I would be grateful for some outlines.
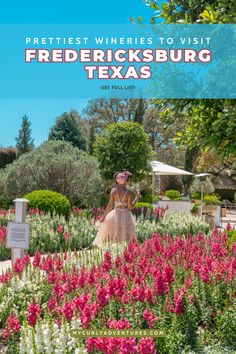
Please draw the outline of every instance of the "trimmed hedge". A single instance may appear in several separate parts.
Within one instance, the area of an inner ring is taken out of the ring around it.
[[[29,200],[29,208],[37,208],[40,210],[44,211],[45,213],[49,213],[53,214],[53,212],[54,212],[59,215],[63,215],[69,218],[71,207],[69,200],[63,195],[59,193],[47,190],[36,190],[32,192],[25,195],[24,197]]]
[[[199,192],[194,192],[191,194],[191,198],[193,199],[197,199],[197,200],[201,199],[201,193]]]
[[[170,200],[181,200],[181,193],[177,190],[167,190],[165,193],[166,197],[170,198]]]

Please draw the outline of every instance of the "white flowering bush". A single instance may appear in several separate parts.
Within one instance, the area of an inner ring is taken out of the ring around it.
[[[60,326],[56,323],[50,318],[46,318],[41,321],[36,323],[35,328],[26,323],[23,326],[20,335],[19,354],[35,354],[42,353],[65,354],[86,354],[87,352],[84,345],[80,339],[76,337],[76,330],[81,329],[81,325],[80,321],[76,316],[69,322],[63,322]],[[73,337],[73,332],[75,334]]]

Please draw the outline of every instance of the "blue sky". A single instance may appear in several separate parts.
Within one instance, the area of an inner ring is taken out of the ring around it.
[[[153,14],[151,9],[144,5],[144,0],[120,0],[115,2],[106,0],[101,1],[95,0],[86,1],[80,0],[43,0],[39,1],[25,0],[21,1],[17,0],[1,1],[0,8],[0,23],[4,24],[9,23],[114,23],[127,23],[130,17],[136,18],[141,15],[146,23]],[[14,146],[16,137],[21,124],[21,119],[25,114],[29,117],[32,124],[32,134],[37,145],[47,139],[49,129],[53,124],[57,116],[64,112],[74,109],[81,111],[86,105],[87,101],[78,99],[55,100],[49,99],[26,99],[22,100],[18,99],[0,99],[0,146]]]

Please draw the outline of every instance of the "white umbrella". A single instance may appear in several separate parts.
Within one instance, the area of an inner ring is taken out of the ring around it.
[[[177,168],[166,164],[158,161],[153,161],[151,162],[152,170],[154,175],[193,175],[193,173]]]
[[[154,193],[155,175],[161,176],[164,175],[166,176],[169,175],[193,175],[193,173],[187,171],[171,166],[159,161],[152,161],[151,163],[153,179],[153,203],[154,201]],[[159,191],[160,189],[160,179],[159,181]]]

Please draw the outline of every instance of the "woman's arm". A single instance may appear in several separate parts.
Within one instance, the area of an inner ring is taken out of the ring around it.
[[[113,209],[114,201],[114,193],[113,189],[110,193],[110,198],[104,213],[101,219],[100,218],[100,222],[106,221],[105,220],[105,219],[108,213]]]
[[[129,209],[133,209],[135,205],[139,199],[141,195],[140,191],[138,191],[136,195],[136,196],[132,202],[131,199],[131,195],[129,192],[128,199],[128,207]]]

